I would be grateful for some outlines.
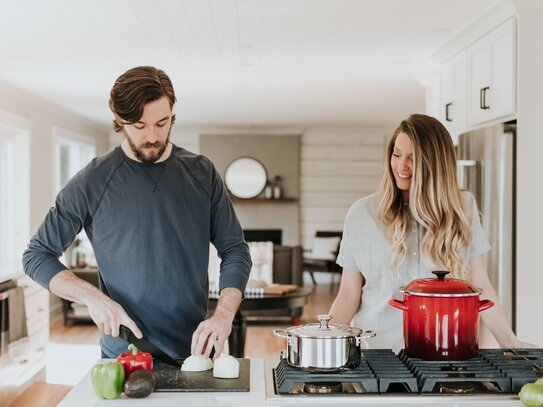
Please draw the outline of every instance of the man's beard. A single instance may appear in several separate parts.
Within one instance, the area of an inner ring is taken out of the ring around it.
[[[132,151],[138,160],[145,163],[153,163],[160,159],[164,153],[168,145],[170,137],[171,131],[171,127],[170,127],[167,138],[163,144],[158,140],[154,143],[148,143],[150,142],[143,143],[138,146],[137,147],[123,128],[123,133]],[[159,148],[155,151],[145,151],[146,148],[150,148],[152,147]]]

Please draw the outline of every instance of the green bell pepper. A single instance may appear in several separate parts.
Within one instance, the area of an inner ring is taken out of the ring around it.
[[[91,377],[95,393],[100,399],[118,399],[122,392],[125,375],[123,366],[117,362],[110,362],[103,364],[98,364],[93,367],[91,371]]]

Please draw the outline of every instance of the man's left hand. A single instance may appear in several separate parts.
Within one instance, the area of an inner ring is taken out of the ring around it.
[[[216,309],[212,317],[200,323],[192,337],[191,354],[201,354],[207,358],[210,354],[212,349],[215,348],[214,360],[220,356],[226,340],[231,332],[233,319],[241,303],[242,297],[241,291],[235,288],[227,287],[221,291]]]
[[[230,334],[232,325],[231,320],[226,320],[214,314],[212,317],[200,323],[194,334],[193,332],[191,350],[192,354],[201,354],[208,358],[214,346],[215,350],[214,358],[217,358],[221,354],[226,340]]]

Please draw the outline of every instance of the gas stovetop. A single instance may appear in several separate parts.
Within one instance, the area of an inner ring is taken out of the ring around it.
[[[294,396],[345,396],[376,395],[422,396],[440,395],[501,397],[506,396],[515,397],[525,383],[532,382],[543,376],[543,349],[481,349],[477,357],[460,361],[429,361],[408,357],[403,350],[398,355],[388,349],[363,351],[362,361],[356,369],[334,373],[317,373],[309,372],[290,366],[284,357],[274,366],[266,366],[266,381],[271,378],[268,393],[273,392],[275,397]]]

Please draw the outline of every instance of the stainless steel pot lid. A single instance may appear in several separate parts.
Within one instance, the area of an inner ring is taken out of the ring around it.
[[[331,324],[329,323],[332,318],[330,315],[317,315],[316,318],[320,323],[315,323],[297,326],[289,328],[286,331],[291,335],[296,337],[313,338],[339,338],[356,337],[360,336],[363,332],[361,329],[339,324]]]

